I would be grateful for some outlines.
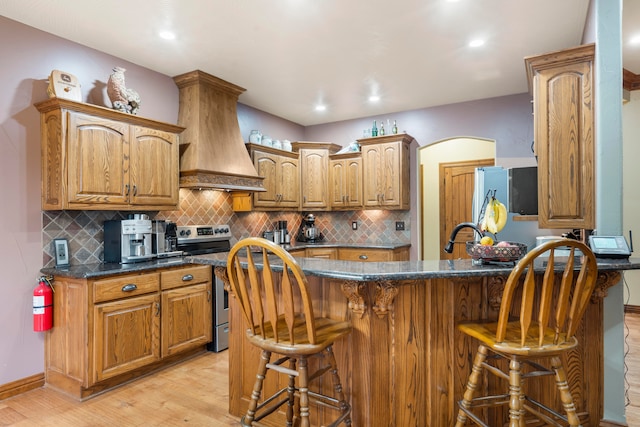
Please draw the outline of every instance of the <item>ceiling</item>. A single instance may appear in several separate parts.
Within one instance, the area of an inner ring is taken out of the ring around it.
[[[526,92],[528,88],[523,57],[580,45],[588,9],[588,0],[547,0],[525,1],[486,0],[348,0],[107,0],[0,0],[1,15],[170,76],[199,69],[248,89],[240,98],[240,102],[305,126],[316,124]],[[624,41],[634,30],[640,34],[640,0],[624,0]],[[640,75],[640,53],[624,42],[624,68]],[[175,32],[176,39],[166,41],[157,35],[164,29]],[[487,40],[483,46],[471,49],[467,43],[476,38]],[[371,94],[381,97],[377,104],[369,101]],[[326,111],[315,111],[318,102],[326,106]]]

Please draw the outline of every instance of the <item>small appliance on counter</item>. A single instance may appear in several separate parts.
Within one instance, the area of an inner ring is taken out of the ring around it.
[[[136,214],[133,218],[122,220],[108,220],[104,222],[104,263],[129,263],[147,261],[154,258],[154,254],[152,250],[152,221],[148,219],[148,216],[143,214]]]
[[[177,235],[175,223],[170,222],[163,220],[153,220],[152,223],[152,253],[159,258],[167,258],[171,257],[182,256],[184,252],[177,250]]]
[[[322,241],[324,238],[324,236],[315,225],[315,214],[309,214],[304,217],[299,231],[295,239],[299,242],[307,242],[312,243]]]

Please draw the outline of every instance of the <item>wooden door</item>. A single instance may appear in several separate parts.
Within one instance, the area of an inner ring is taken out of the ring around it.
[[[95,374],[94,381],[99,381],[119,375],[160,360],[160,295],[156,292],[149,294],[95,305],[94,310],[94,360]]]
[[[346,175],[345,162],[344,160],[330,160],[330,186],[331,184],[330,199],[332,208],[343,208],[346,203],[346,198],[345,189],[347,177]]]
[[[278,156],[272,154],[260,152],[254,152],[254,165],[259,176],[264,177],[263,185],[265,190],[264,192],[254,192],[254,207],[274,207],[276,203],[276,199],[278,192],[278,183],[276,174],[279,173],[279,166]]]
[[[363,204],[362,196],[363,192],[362,173],[362,159],[358,156],[357,158],[347,159],[344,160],[344,170],[345,174],[344,191],[346,198],[346,204],[351,209],[361,208]]]
[[[278,170],[279,175],[277,187],[279,196],[278,199],[278,205],[281,207],[286,207],[297,208],[300,203],[300,198],[299,164],[298,159],[283,157],[282,156]]]
[[[178,192],[179,166],[178,158],[179,154],[178,139],[175,134],[138,126],[134,126],[132,132],[130,155],[130,178],[131,188],[130,203],[138,205],[164,206],[175,209],[179,200]]]
[[[301,199],[301,209],[325,209],[329,206],[328,187],[328,151],[325,149],[304,149],[300,151]]]
[[[212,305],[211,282],[208,282],[162,291],[162,358],[208,343],[212,340]]]
[[[83,114],[69,113],[68,152],[67,170],[68,184],[68,202],[70,206],[76,203],[88,203],[98,205],[121,204],[128,204],[129,180],[129,167],[128,163],[129,151],[129,128],[127,124]]]
[[[475,160],[440,164],[440,247],[444,248],[448,241],[451,233],[455,226],[463,222],[476,222],[476,219],[472,219],[472,202],[474,187],[474,172],[477,167],[494,165],[494,159]],[[466,252],[465,242],[473,240],[474,231],[470,228],[463,228],[456,236],[453,252],[449,254],[441,250],[441,259],[449,259],[470,258]]]

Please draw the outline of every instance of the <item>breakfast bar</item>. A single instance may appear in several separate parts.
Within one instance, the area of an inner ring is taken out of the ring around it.
[[[298,258],[299,263],[307,277],[314,296],[314,308],[323,315],[337,319],[350,319],[354,332],[334,346],[345,392],[351,399],[353,426],[429,426],[436,427],[453,425],[457,404],[465,387],[476,345],[456,329],[457,322],[468,319],[496,319],[504,284],[513,266],[508,265],[476,265],[470,260],[381,262],[367,263],[304,258]],[[640,259],[625,260],[598,260],[599,273],[597,283],[577,336],[581,343],[570,358],[568,377],[574,396],[582,396],[575,404],[584,426],[598,426],[603,416],[604,373],[603,346],[603,300],[607,295],[608,288],[619,283],[624,270],[640,269]],[[245,412],[253,385],[259,353],[245,340],[243,320],[234,300],[230,297],[229,412],[238,417]],[[190,262],[213,265],[216,276],[226,282],[226,260],[223,254],[193,256]],[[541,388],[529,391],[551,407],[560,409],[557,397]],[[276,378],[268,378],[266,387],[274,389],[279,386]],[[322,411],[318,411],[314,426],[323,424]],[[275,418],[275,425],[282,425],[282,419]],[[545,390],[555,389],[551,383]],[[558,263],[556,271],[563,267]]]

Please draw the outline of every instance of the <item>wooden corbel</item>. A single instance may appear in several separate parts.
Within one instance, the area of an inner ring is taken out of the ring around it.
[[[352,281],[344,281],[341,285],[341,289],[348,301],[348,308],[352,310],[353,313],[358,315],[362,318],[366,310],[366,304],[363,297],[364,285],[362,282]]]
[[[376,290],[374,300],[373,311],[381,318],[387,315],[389,311],[393,308],[393,301],[399,291],[397,284],[395,282],[385,281],[380,281],[376,283]]]

